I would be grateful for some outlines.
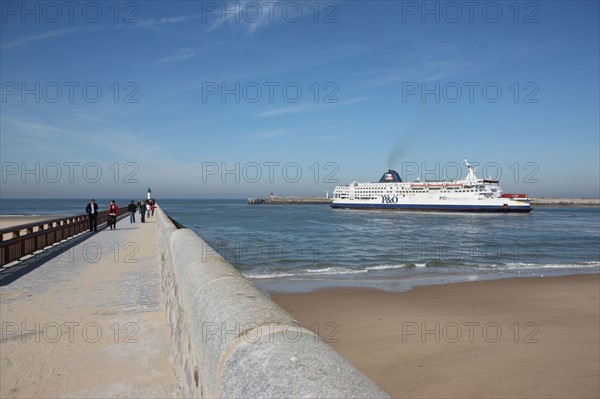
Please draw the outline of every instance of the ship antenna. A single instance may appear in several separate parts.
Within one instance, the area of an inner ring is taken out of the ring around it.
[[[464,159],[464,161],[465,165],[469,168],[467,169],[473,169],[473,171],[475,170],[474,166],[470,164],[467,160],[468,159]]]

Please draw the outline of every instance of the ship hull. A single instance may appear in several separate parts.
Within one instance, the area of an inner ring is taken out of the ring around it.
[[[376,209],[410,211],[432,211],[455,212],[491,212],[504,213],[509,212],[528,213],[532,210],[529,200],[505,198],[473,199],[452,199],[451,197],[441,196],[446,200],[439,200],[431,196],[421,199],[412,198],[412,199],[394,196],[385,196],[374,199],[334,199],[331,205],[334,208],[359,209]]]
[[[344,202],[332,203],[331,207],[335,209],[350,209],[375,210],[417,211],[424,212],[430,211],[437,212],[461,212],[484,213],[529,213],[533,209],[529,206],[479,205],[450,205],[446,204],[442,205],[428,204],[388,204],[366,203]]]

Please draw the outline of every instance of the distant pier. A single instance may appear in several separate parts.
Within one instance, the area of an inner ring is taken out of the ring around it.
[[[264,203],[266,200],[267,199],[255,198],[248,198],[247,203],[250,205],[255,205]]]
[[[331,198],[321,197],[277,197],[273,196],[265,199],[257,198],[248,198],[248,204],[251,205],[263,204],[272,205],[327,205],[331,204],[332,200]]]
[[[549,198],[542,197],[538,198],[531,198],[531,206],[534,207],[587,207],[600,207],[600,198]]]

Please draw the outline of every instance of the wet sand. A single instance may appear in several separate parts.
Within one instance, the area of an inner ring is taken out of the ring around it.
[[[600,274],[556,277],[522,278],[419,287],[407,292],[394,293],[364,288],[337,288],[297,294],[273,294],[272,298],[305,326],[311,329],[393,397],[468,398],[563,397],[600,397]]]

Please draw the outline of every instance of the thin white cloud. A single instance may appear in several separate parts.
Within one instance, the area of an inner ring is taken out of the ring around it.
[[[67,132],[64,129],[43,123],[35,120],[3,115],[3,125],[6,130],[2,133],[5,139],[11,137],[9,131],[13,131],[16,133],[13,138],[22,139],[30,139],[35,141],[40,140],[53,140],[63,138]]]
[[[362,73],[366,80],[366,88],[375,88],[403,82],[429,82],[448,78],[452,76],[463,74],[473,68],[473,64],[467,61],[461,60],[453,56],[446,56],[442,50],[432,50],[431,53],[436,54],[441,53],[442,55],[433,59],[434,56],[427,54],[414,54],[412,59],[404,60],[399,66],[375,71],[369,71]]]
[[[249,137],[260,139],[270,139],[280,137],[285,135],[284,131],[280,129],[275,129],[277,130],[273,130],[257,133],[252,135]]]
[[[115,156],[126,157],[131,156],[131,148],[136,148],[136,157],[148,157],[155,156],[161,152],[160,145],[146,141],[143,135],[129,131],[117,131],[92,124],[83,135],[81,129],[75,124],[71,123],[73,119],[63,121],[61,127],[40,119],[26,118],[3,114],[2,119],[2,145],[3,149],[12,147],[20,149],[26,149],[27,154],[51,154],[57,158],[71,157],[75,154],[79,153],[81,148],[93,147],[105,156]],[[114,146],[115,142],[119,141],[120,145]],[[71,144],[65,146],[65,141]]]
[[[7,49],[19,47],[24,46],[37,41],[46,39],[50,38],[63,36],[75,33],[84,29],[85,28],[79,27],[74,28],[50,31],[18,37],[9,41],[1,46],[3,49]]]
[[[92,30],[106,28],[97,24],[93,26],[78,27],[67,29],[62,29],[27,35],[8,40],[0,46],[3,49],[9,49],[24,46],[42,40],[64,36],[79,32],[83,30]],[[133,28],[140,27],[156,27],[164,25],[176,24],[199,18],[202,16],[195,14],[183,15],[172,17],[164,17],[159,19],[151,18],[140,20],[136,23],[129,26]]]
[[[258,116],[262,117],[296,113],[307,112],[314,110],[318,108],[318,104],[314,103],[305,103],[303,104],[296,104],[274,109],[269,110],[259,113]]]
[[[265,117],[289,114],[324,110],[340,106],[349,105],[366,101],[371,99],[374,97],[359,97],[341,101],[341,100],[335,103],[308,103],[296,104],[264,111],[256,115],[259,117]]]
[[[162,58],[158,61],[159,64],[175,62],[180,61],[184,61],[191,58],[195,57],[198,53],[196,51],[190,48],[181,48],[176,50],[173,54]]]
[[[205,31],[209,32],[228,25],[236,25],[244,29],[249,36],[259,29],[270,25],[274,25],[287,18],[288,21],[296,21],[296,17],[305,18],[311,13],[310,8],[315,6],[310,2],[298,2],[293,4],[299,10],[283,9],[286,3],[272,2],[259,2],[252,0],[219,2],[217,6],[210,10],[204,15],[203,22],[212,19],[213,21]]]
[[[202,17],[196,14],[191,14],[189,15],[183,15],[172,17],[166,17],[158,19],[154,18],[150,18],[142,20],[132,26],[147,27],[154,27],[163,25],[176,24],[184,22]]]
[[[336,139],[338,137],[334,135],[320,135],[316,137],[319,140],[327,141]]]

